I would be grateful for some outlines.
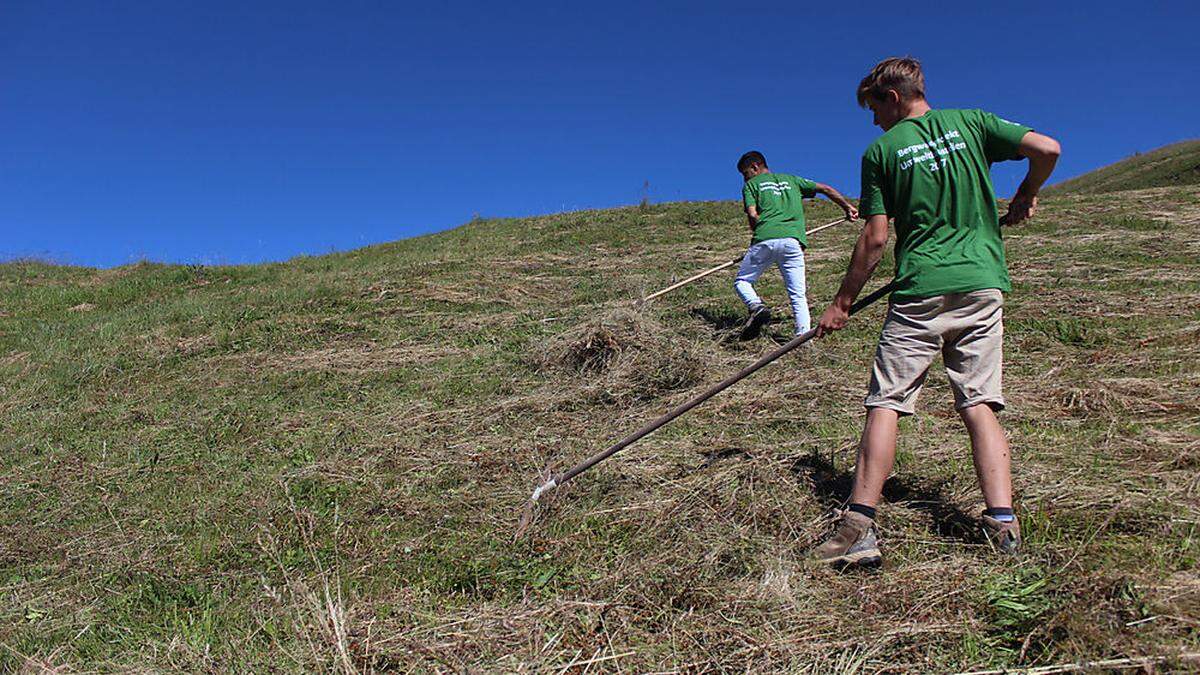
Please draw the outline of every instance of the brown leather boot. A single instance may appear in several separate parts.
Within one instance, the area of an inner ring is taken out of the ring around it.
[[[814,549],[808,558],[815,563],[827,563],[839,568],[850,567],[873,567],[881,565],[882,559],[878,544],[878,533],[873,520],[859,513],[851,511],[844,511],[840,515],[836,532],[823,543]]]

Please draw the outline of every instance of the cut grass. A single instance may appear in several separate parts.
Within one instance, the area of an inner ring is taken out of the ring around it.
[[[1115,163],[1048,187],[1045,194],[1054,195],[1073,193],[1078,194],[1100,194],[1128,190],[1138,190],[1157,187],[1200,185],[1200,140],[1188,140],[1161,147],[1144,154],[1140,153]]]
[[[903,423],[897,468],[881,512],[887,568],[882,574],[842,576],[800,565],[802,550],[825,531],[827,509],[845,497],[882,306],[870,308],[839,334],[787,357],[573,482],[554,500],[528,540],[511,540],[518,511],[546,467],[565,468],[766,352],[775,343],[725,340],[744,313],[723,276],[701,282],[635,312],[632,300],[740,251],[744,225],[735,203],[669,204],[521,219],[480,220],[451,232],[351,252],[261,266],[215,268],[142,264],[104,272],[21,261],[0,269],[0,669],[68,667],[108,670],[557,670],[567,666],[634,670],[951,671],[1172,654],[1200,649],[1200,481],[1200,270],[1200,188],[1047,198],[1037,221],[1006,232],[1015,291],[1008,297],[1005,384],[1026,555],[1016,564],[990,556],[971,525],[980,505],[967,443],[943,374],[934,368],[915,417]],[[814,309],[832,295],[856,233],[849,225],[823,233],[807,252]],[[784,307],[781,282],[769,273],[760,291]],[[835,211],[823,201],[810,210],[814,222],[832,221]]]

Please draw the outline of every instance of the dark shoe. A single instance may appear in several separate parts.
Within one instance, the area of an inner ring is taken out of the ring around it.
[[[855,567],[877,567],[883,562],[878,545],[878,533],[873,520],[857,512],[845,511],[840,514],[836,532],[822,544],[814,549],[809,557],[811,562],[831,564],[838,568]]]
[[[750,313],[741,331],[741,340],[750,340],[758,337],[763,327],[771,321],[771,309],[765,305],[759,305],[749,312]]]
[[[983,532],[988,542],[994,550],[1004,554],[1014,555],[1019,551],[1021,544],[1021,538],[1019,522],[1015,519],[1010,522],[1003,522],[982,514],[981,519]]]

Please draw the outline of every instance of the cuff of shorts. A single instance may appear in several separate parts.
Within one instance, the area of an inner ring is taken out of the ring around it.
[[[1003,396],[992,396],[982,395],[966,399],[955,406],[956,411],[960,411],[973,406],[981,404],[987,404],[992,408],[994,412],[1000,412],[1004,410],[1006,406]]]
[[[874,400],[869,398],[864,401],[864,407],[868,409],[877,408],[881,408],[896,411],[901,417],[914,415],[915,408],[911,407],[905,407],[903,404],[888,400]]]

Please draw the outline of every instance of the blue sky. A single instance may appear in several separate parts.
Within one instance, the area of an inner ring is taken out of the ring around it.
[[[836,3],[829,9],[801,3],[609,2],[603,3],[165,2],[3,0],[0,14],[0,259],[34,256],[71,264],[111,266],[143,259],[211,264],[256,262],[351,248],[456,226],[475,216],[513,216],[636,203],[647,180],[651,201],[737,198],[741,187],[733,163],[744,149],[762,149],[775,169],[804,175],[857,195],[858,157],[878,131],[853,101],[854,87],[873,63],[889,55],[912,53],[925,62],[928,92],[934,107],[982,107],[1054,135],[1065,145],[1057,180],[1183,138],[1200,136],[1198,82],[1200,3]],[[1006,197],[1019,181],[1021,167],[1009,164],[995,171],[998,190]],[[727,244],[742,243],[739,229]]]

